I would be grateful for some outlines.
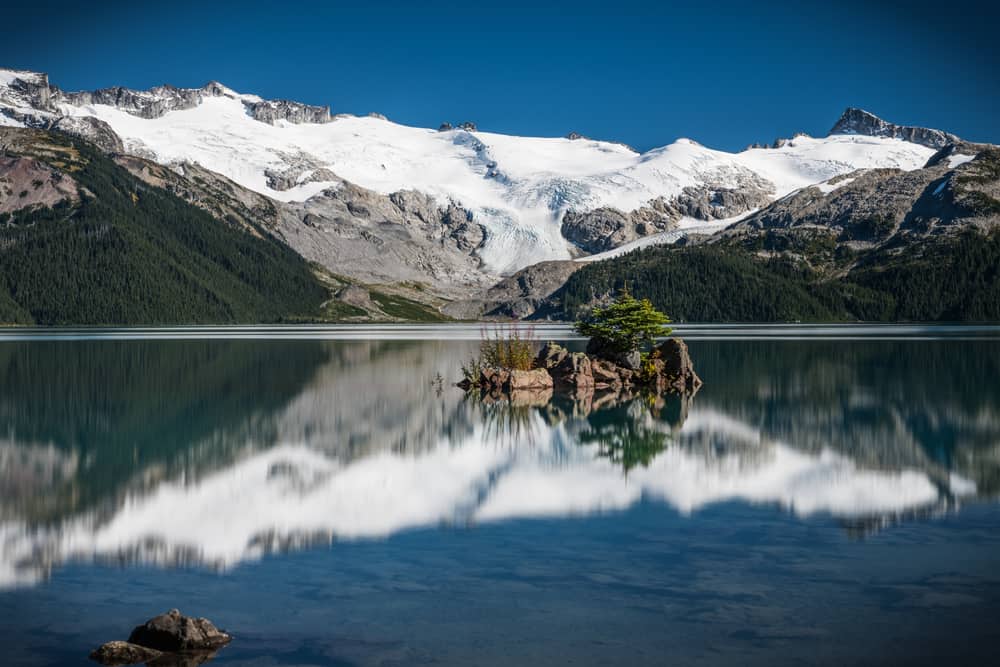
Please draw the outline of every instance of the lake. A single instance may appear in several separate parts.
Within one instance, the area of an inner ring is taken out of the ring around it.
[[[237,637],[211,664],[292,665],[465,665],[978,664],[993,661],[1000,625],[1000,326],[689,326],[680,328],[705,385],[693,398],[593,398],[489,403],[467,399],[453,384],[478,345],[478,326],[2,330],[0,336],[0,662],[6,665],[89,664],[88,651],[169,608],[210,619]],[[569,339],[567,328],[542,326],[540,339]]]

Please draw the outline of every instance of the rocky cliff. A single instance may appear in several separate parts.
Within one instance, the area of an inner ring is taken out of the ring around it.
[[[943,147],[950,143],[956,143],[961,141],[956,135],[938,130],[920,127],[903,126],[888,122],[869,112],[858,108],[851,107],[846,110],[831,129],[829,134],[855,134],[871,136],[897,138],[906,141],[938,149]]]

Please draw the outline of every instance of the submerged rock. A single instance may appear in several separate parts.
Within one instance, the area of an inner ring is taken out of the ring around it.
[[[161,656],[162,652],[157,650],[124,641],[116,640],[105,643],[90,653],[89,658],[105,665],[128,665],[152,661]]]

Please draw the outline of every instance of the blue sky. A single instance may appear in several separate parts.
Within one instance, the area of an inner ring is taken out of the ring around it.
[[[163,83],[197,87],[214,78],[242,92],[332,106],[334,112],[380,112],[400,123],[435,127],[442,121],[474,120],[481,129],[525,135],[560,136],[572,131],[629,144],[643,150],[685,137],[728,150],[800,131],[823,136],[846,106],[861,106],[893,122],[940,127],[971,140],[1000,142],[1000,52],[994,32],[1000,23],[1000,3],[942,2],[879,3],[841,2],[565,2],[286,2],[130,2],[58,3],[40,0],[5,8],[4,22],[15,27],[0,40],[0,66],[48,71],[51,81],[68,91],[118,85],[143,88]]]

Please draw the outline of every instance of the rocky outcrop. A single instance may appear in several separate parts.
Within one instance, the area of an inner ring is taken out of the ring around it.
[[[35,158],[27,157],[9,157],[0,152],[0,214],[9,213],[23,209],[35,207],[51,207],[63,201],[75,202],[79,201],[78,187],[73,178],[68,175],[55,170]]]
[[[601,345],[589,345],[587,353],[572,352],[553,342],[548,342],[537,354],[531,370],[516,370],[489,367],[481,369],[477,378],[466,378],[457,384],[467,391],[478,389],[482,396],[490,395],[495,398],[511,392],[546,389],[590,393],[595,391],[650,390],[656,393],[694,394],[703,384],[695,372],[686,344],[681,340],[672,338],[655,348],[649,356],[648,365],[642,363],[638,351],[628,355],[609,355],[635,366],[624,365],[595,353],[605,351]]]
[[[918,127],[897,125],[886,121],[871,113],[861,109],[852,107],[845,110],[840,118],[831,129],[829,134],[856,134],[870,136],[896,138],[933,148],[941,148],[950,143],[961,142],[960,138],[953,134],[934,129]]]
[[[911,171],[892,169],[861,170],[834,178],[824,183],[800,189],[721,232],[713,241],[742,240],[752,247],[759,247],[762,237],[766,249],[789,250],[846,245],[854,250],[865,250],[897,242],[911,242],[937,235],[953,233],[971,226],[994,227],[1000,224],[1000,152],[992,147],[963,143],[944,147],[930,159],[924,168]]]
[[[104,152],[115,154],[122,153],[126,150],[121,139],[105,121],[89,116],[66,116],[58,119],[48,128],[78,136],[96,145]]]
[[[597,253],[606,251],[647,236],[673,230],[682,216],[708,221],[730,218],[767,205],[771,202],[775,191],[772,184],[748,170],[735,176],[728,173],[727,177],[740,183],[737,187],[710,180],[702,187],[687,186],[677,197],[662,197],[652,200],[645,206],[626,213],[608,206],[584,212],[568,211],[563,216],[561,231],[565,238],[586,252]]]
[[[595,382],[591,359],[584,353],[577,352],[569,353],[563,348],[556,346],[561,354],[561,359],[555,365],[548,369],[553,379],[555,386],[582,389],[593,389]]]
[[[155,617],[134,629],[127,642],[164,652],[204,651],[217,649],[229,643],[233,637],[221,631],[208,619],[183,616],[176,608]]]
[[[604,342],[597,338],[591,338],[588,342],[586,350],[587,354],[600,359],[606,360],[614,364],[628,369],[634,371],[639,369],[641,362],[641,356],[639,351],[635,350],[625,353],[620,352],[610,347]]]
[[[250,102],[243,101],[250,116],[256,120],[274,125],[278,121],[285,121],[296,124],[309,123],[327,123],[332,121],[329,106],[315,106],[287,100],[275,100],[271,101]]]
[[[663,382],[663,388],[673,393],[688,394],[696,391],[703,385],[702,381],[695,371],[686,342],[679,338],[669,338],[655,349],[654,363],[657,367],[656,377]],[[662,363],[662,368],[658,366],[657,362]]]
[[[552,376],[544,369],[535,368],[527,370],[509,369],[494,367],[481,368],[479,379],[475,382],[467,378],[460,382],[459,386],[467,390],[475,387],[485,392],[501,394],[507,394],[512,392],[542,390],[550,389],[554,386]]]
[[[386,195],[342,181],[303,202],[282,203],[278,207],[277,232],[284,241],[308,260],[318,263],[332,272],[370,283],[395,283],[403,281],[424,285],[435,293],[454,298],[469,297],[474,289],[481,289],[494,282],[497,277],[484,271],[478,253],[485,239],[485,231],[470,212],[450,202],[440,204],[431,196],[414,191],[401,191]]]
[[[298,186],[315,182],[339,182],[341,179],[329,169],[322,167],[316,167],[311,169],[297,168],[289,168],[282,171],[267,169],[264,173],[269,188],[278,191],[286,191]]]
[[[529,266],[501,280],[491,287],[472,298],[453,301],[446,306],[443,312],[447,315],[458,319],[503,318],[523,319],[536,315],[538,311],[557,290],[562,287],[570,276],[585,265],[572,261],[548,261]]]
[[[19,72],[8,85],[0,100],[15,108],[33,110],[26,117],[17,119],[34,126],[42,126],[45,116],[62,117],[57,106],[64,103],[76,106],[107,105],[141,118],[150,119],[158,118],[169,112],[196,108],[207,97],[230,97],[243,103],[248,115],[259,121],[271,124],[281,121],[296,123],[325,123],[333,121],[329,106],[315,106],[287,100],[263,100],[254,96],[240,95],[218,82],[211,82],[200,88],[180,88],[169,85],[157,86],[143,91],[117,86],[90,91],[66,92],[49,83],[47,75],[33,72]]]

